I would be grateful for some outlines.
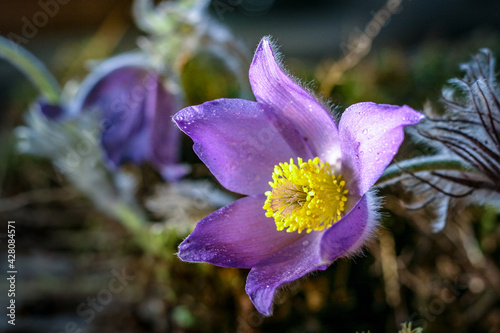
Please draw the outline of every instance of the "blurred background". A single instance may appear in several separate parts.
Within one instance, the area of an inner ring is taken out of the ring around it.
[[[397,188],[381,191],[385,197],[383,228],[364,256],[351,260],[338,260],[327,270],[297,281],[278,294],[274,316],[265,318],[255,311],[243,289],[248,271],[182,263],[174,255],[177,245],[199,219],[217,207],[184,201],[157,190],[162,178],[148,166],[128,168],[130,172],[139,176],[138,201],[147,207],[148,218],[158,222],[168,215],[173,226],[163,241],[161,254],[145,252],[127,229],[95,208],[89,200],[70,185],[47,160],[17,153],[12,130],[24,123],[23,115],[39,94],[26,78],[5,61],[0,60],[0,236],[2,251],[0,266],[0,292],[3,310],[7,288],[6,225],[8,220],[16,220],[17,305],[16,326],[9,325],[4,314],[0,322],[0,332],[381,332],[397,332],[401,323],[411,321],[428,332],[500,332],[500,213],[492,206],[457,205],[442,233],[431,233],[427,212],[408,213],[399,202]],[[270,34],[279,46],[289,71],[341,109],[360,101],[407,105],[421,111],[427,102],[438,107],[441,90],[450,78],[463,76],[458,68],[482,47],[490,48],[496,56],[500,56],[500,2],[492,0],[403,0],[391,16],[379,11],[386,1],[346,0],[287,1],[283,0],[214,0],[209,7],[211,18],[227,26],[248,51],[248,60],[261,37]],[[16,35],[23,46],[44,62],[62,85],[71,80],[82,80],[88,72],[88,60],[102,59],[137,47],[136,39],[144,33],[135,27],[131,14],[132,1],[58,0],[58,10],[44,22],[40,13],[48,1],[0,1],[0,34],[5,37]],[[182,79],[187,106],[234,94],[234,88],[219,74],[217,61],[200,57],[184,67]],[[218,191],[224,191],[191,151],[191,142],[185,137],[182,159],[194,169],[188,179],[206,181]],[[186,223],[163,212],[167,206],[176,211],[181,206]],[[123,288],[110,294],[110,280],[122,277]],[[411,156],[416,148],[409,143],[402,148],[401,156]],[[343,61],[350,55],[357,60],[351,63]]]

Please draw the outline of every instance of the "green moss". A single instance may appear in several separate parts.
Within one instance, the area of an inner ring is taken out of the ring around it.
[[[221,59],[209,53],[200,53],[189,60],[185,65],[182,71],[181,81],[185,94],[187,105],[200,104],[207,101],[222,98],[234,98],[239,96],[240,88],[235,76],[227,67]]]

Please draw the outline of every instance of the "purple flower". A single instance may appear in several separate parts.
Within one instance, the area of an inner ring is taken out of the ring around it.
[[[185,174],[186,167],[178,164],[180,150],[180,133],[171,120],[172,115],[180,108],[180,102],[178,96],[166,88],[163,77],[155,70],[149,67],[148,59],[140,55],[123,55],[105,61],[97,67],[83,82],[74,98],[68,106],[67,116],[71,118],[83,112],[99,112],[102,144],[108,164],[112,169],[129,162],[138,164],[149,161],[162,175],[167,180],[174,180]]]
[[[183,109],[174,116],[174,120],[183,131],[193,139],[195,151],[224,187],[247,196],[215,212],[199,222],[192,234],[180,244],[178,256],[185,261],[210,263],[218,266],[251,269],[247,279],[246,290],[258,311],[266,315],[271,313],[274,294],[277,288],[315,270],[324,270],[337,258],[355,253],[373,232],[377,224],[376,200],[369,190],[392,160],[404,138],[403,127],[418,123],[423,116],[407,106],[380,105],[373,103],[359,103],[348,108],[343,114],[338,125],[322,105],[284,73],[276,61],[268,39],[263,39],[257,49],[249,72],[250,82],[257,102],[238,99],[221,99]]]

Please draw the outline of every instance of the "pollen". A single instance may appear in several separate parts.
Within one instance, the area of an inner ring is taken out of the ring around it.
[[[332,173],[330,165],[321,161],[318,157],[304,162],[301,158],[297,158],[297,165],[292,158],[289,163],[281,163],[275,166],[272,176],[273,181],[269,183],[271,190],[264,193],[267,197],[263,207],[266,212],[266,216],[274,218],[277,229],[301,233],[304,229],[308,233],[312,231],[320,231],[328,228],[341,219],[345,206],[348,190],[344,189],[345,183],[341,175],[336,176]]]

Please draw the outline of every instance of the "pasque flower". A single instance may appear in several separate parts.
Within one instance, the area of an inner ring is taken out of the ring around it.
[[[101,142],[108,167],[114,168],[118,167],[128,162],[139,164],[145,162],[151,163],[162,175],[167,180],[174,180],[186,173],[186,167],[178,164],[180,145],[180,133],[171,121],[172,114],[180,108],[181,103],[178,95],[166,87],[164,78],[159,71],[153,68],[150,60],[145,55],[137,53],[120,55],[109,59],[96,66],[93,70],[84,80],[71,100],[64,105],[52,105],[40,102],[40,110],[50,119],[62,121],[79,117],[82,113],[93,112],[98,113]]]
[[[102,114],[102,143],[109,161],[114,166],[118,166],[126,162],[140,163],[146,161],[150,163],[168,180],[176,179],[185,172],[185,168],[178,163],[180,144],[180,136],[176,128],[172,126],[171,117],[181,104],[179,97],[165,86],[165,78],[150,65],[151,61],[140,55],[134,57],[126,55],[119,59],[108,60],[95,70],[96,76],[88,78],[90,89],[83,89],[81,104],[75,103],[77,108],[84,110],[94,109]]]
[[[337,258],[356,253],[377,226],[377,201],[369,191],[393,158],[404,138],[403,127],[420,122],[422,115],[407,106],[382,105],[369,102],[352,105],[345,111],[337,124],[324,106],[285,74],[275,59],[269,39],[263,38],[257,49],[249,72],[250,82],[257,102],[238,99],[220,99],[183,109],[173,117],[179,128],[193,139],[195,151],[223,186],[230,190],[247,196],[213,213],[198,223],[192,234],[180,244],[178,256],[184,261],[209,263],[220,266],[251,269],[247,279],[246,290],[258,311],[266,315],[271,313],[274,294],[277,288],[315,270],[324,270]]]

